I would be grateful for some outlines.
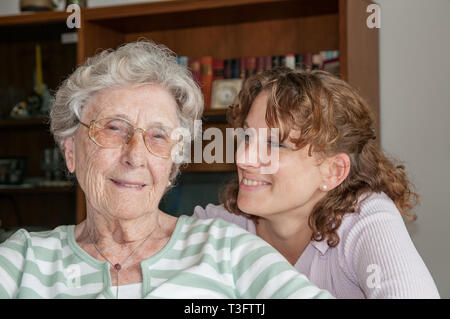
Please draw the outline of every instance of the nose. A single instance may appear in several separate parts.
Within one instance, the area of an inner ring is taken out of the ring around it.
[[[258,154],[258,144],[257,139],[252,139],[250,142],[242,141],[238,147],[236,153],[236,165],[241,168],[246,169],[259,168],[261,164]]]
[[[124,144],[123,149],[123,163],[127,166],[135,168],[144,167],[147,157],[149,153],[144,142],[142,134],[144,132],[140,129],[138,129],[133,133],[135,133],[132,137],[127,144]]]

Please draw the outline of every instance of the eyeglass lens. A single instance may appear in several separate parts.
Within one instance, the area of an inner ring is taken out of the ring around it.
[[[112,118],[102,119],[94,122],[89,133],[94,142],[100,146],[107,148],[114,148],[119,147],[124,144],[128,144],[135,133],[135,128],[125,120]],[[144,141],[147,148],[153,154],[160,156],[169,156],[172,144],[171,141],[168,128],[159,125],[157,126],[153,126],[146,129],[144,135]]]

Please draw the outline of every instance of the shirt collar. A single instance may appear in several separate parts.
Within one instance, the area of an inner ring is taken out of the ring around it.
[[[326,239],[325,239],[321,241],[320,242],[312,240],[311,243],[314,248],[318,250],[321,254],[321,255],[325,255],[325,254],[330,247],[329,246]]]
[[[355,213],[350,213],[352,214],[345,214],[343,217],[341,224],[337,230],[337,233],[340,239],[340,243],[342,242],[343,236],[346,230],[351,224],[359,215]],[[325,255],[329,248],[330,248],[327,242],[327,238],[326,238],[320,242],[312,240],[311,242],[312,246],[318,250],[321,254],[321,255]]]

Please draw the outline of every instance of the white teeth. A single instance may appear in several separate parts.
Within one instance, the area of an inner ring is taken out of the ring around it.
[[[122,185],[128,187],[138,188],[142,186],[140,185],[132,185],[128,184],[120,183]]]
[[[243,177],[242,182],[243,184],[249,186],[256,186],[267,185],[268,183],[266,182],[251,180],[244,178]]]
[[[128,184],[117,181],[114,181],[117,183],[123,186],[128,187],[135,188],[139,188],[141,187],[145,185],[133,184]]]

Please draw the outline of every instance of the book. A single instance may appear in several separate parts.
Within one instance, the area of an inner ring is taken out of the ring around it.
[[[303,56],[303,69],[307,72],[311,71],[312,69],[312,63],[313,65],[312,57],[312,53],[304,53]]]
[[[185,67],[188,67],[188,60],[189,60],[187,56],[181,56],[177,57],[177,60],[178,64],[179,64]]]
[[[285,57],[285,66],[289,68],[294,70],[296,66],[295,55],[293,54],[286,54]]]
[[[324,61],[323,60],[322,70],[326,71],[334,75],[339,76],[340,74],[340,66],[339,59],[338,57],[336,58],[331,58]]]
[[[303,55],[301,54],[295,54],[295,69],[298,70],[303,70]]]
[[[211,93],[212,89],[213,71],[212,72],[213,64],[213,57],[211,56],[204,56],[200,58],[201,80],[201,90],[203,94],[204,100],[204,107],[205,109],[209,109],[211,105]]]
[[[226,78],[224,76],[224,61],[225,60],[221,59],[214,58],[213,61],[212,69],[213,73],[213,81]]]
[[[256,73],[256,57],[246,57],[245,62],[245,69],[246,79]]]
[[[200,63],[200,59],[196,58],[190,58],[188,61],[188,66],[192,74],[192,76],[195,82],[200,86],[201,84],[201,74]]]
[[[282,66],[286,66],[286,59],[285,55],[282,55],[278,56],[279,61],[279,65]]]
[[[224,78],[227,79],[233,78],[232,77],[232,59],[226,59],[223,61],[224,69]]]
[[[239,78],[245,79],[246,77],[246,59],[245,57],[241,57],[240,59],[239,57]]]
[[[280,57],[278,56],[273,56],[271,57],[272,61],[271,68],[273,68],[281,66],[281,64]]]
[[[313,54],[312,59],[312,70],[321,69],[322,69],[322,66],[323,62],[321,54]]]
[[[264,70],[271,70],[272,66],[272,57],[270,56],[265,56],[264,59]]]
[[[239,59],[231,59],[231,78],[240,78],[240,68]]]
[[[262,73],[260,72],[264,71],[265,63],[265,57],[259,56],[260,57],[256,57],[255,73]]]

